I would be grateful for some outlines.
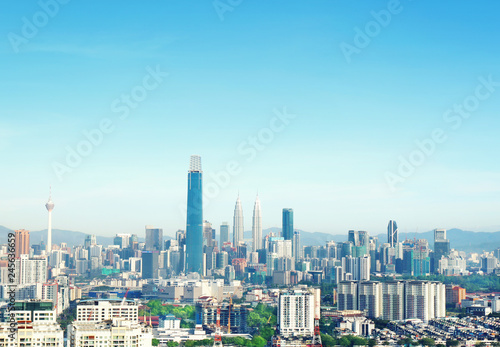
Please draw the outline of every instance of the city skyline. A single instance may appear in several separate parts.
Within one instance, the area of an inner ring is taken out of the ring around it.
[[[258,190],[265,212],[264,227],[280,226],[280,209],[289,205],[301,213],[295,224],[304,230],[338,234],[353,228],[381,234],[388,219],[397,219],[402,232],[426,231],[439,227],[484,231],[500,231],[500,165],[496,160],[499,96],[498,86],[496,34],[500,28],[495,16],[500,5],[492,2],[476,5],[401,1],[397,12],[363,48],[346,58],[345,47],[355,45],[366,25],[375,20],[373,15],[387,10],[387,2],[356,4],[319,1],[313,7],[305,3],[289,4],[280,1],[272,4],[244,3],[221,18],[211,3],[195,4],[170,3],[115,6],[98,2],[92,12],[84,3],[61,6],[56,16],[18,47],[12,44],[7,34],[22,35],[24,16],[30,21],[40,8],[37,4],[13,3],[0,16],[5,39],[0,42],[0,55],[5,65],[1,90],[4,96],[0,109],[0,153],[10,170],[0,173],[4,186],[0,207],[4,213],[0,226],[38,230],[46,227],[46,211],[39,209],[50,184],[58,207],[53,213],[53,227],[107,235],[123,232],[137,232],[150,223],[169,231],[184,227],[186,202],[183,170],[187,157],[195,152],[204,157],[206,186],[221,180],[221,172],[233,172],[209,201],[205,210],[207,218],[216,225],[231,219],[235,196],[239,190],[243,206],[250,207]],[[121,97],[148,86],[144,100],[127,108]],[[251,221],[251,209],[245,210],[244,220]]]
[[[51,345],[59,347],[114,346],[241,346],[322,347],[341,346],[500,347],[500,163],[497,159],[500,146],[500,79],[498,43],[500,3],[490,0],[474,3],[449,0],[302,1],[226,0],[200,1],[39,0],[6,2],[0,17],[0,157],[2,161],[0,212],[0,342],[13,346]]]
[[[85,231],[58,226],[54,229],[63,230],[67,230],[108,237],[117,235],[123,233],[119,232],[98,233],[90,231]],[[352,226],[345,230],[340,230],[337,232],[333,232],[313,230],[309,230],[299,227],[294,227],[294,230],[297,230],[311,232],[316,232],[338,236],[352,230]],[[416,230],[412,230],[405,228],[398,231],[404,233],[413,233],[417,234],[437,230],[444,227],[440,224],[438,227],[434,226],[427,230],[418,228]],[[267,230],[275,228],[282,230],[283,220],[283,210],[292,210],[294,209],[282,208],[284,209],[279,209],[281,214],[279,221],[279,225],[274,224],[260,227],[261,230]],[[479,232],[500,232],[500,225],[498,228],[493,227],[489,230],[468,230],[459,226],[454,226],[452,227],[445,227],[446,230],[458,229],[466,231]],[[366,228],[356,228],[359,229],[368,229],[368,231],[374,235],[379,235],[388,234],[387,227],[381,227],[380,225],[375,228],[375,230]],[[239,194],[237,196],[237,201],[233,211],[232,217],[228,218],[234,223],[235,214],[238,207],[241,209],[242,216],[246,213],[242,206]],[[219,227],[226,223],[230,228],[230,241],[233,242],[234,232],[234,224],[228,222],[219,218],[221,221]],[[171,228],[166,231],[165,236],[174,237],[177,230],[186,230],[184,223],[184,229],[180,226],[177,228]],[[253,225],[250,226],[243,224],[243,232],[247,233],[249,232],[253,233]],[[125,233],[141,235],[141,231],[134,229],[130,229],[127,231],[122,231]],[[1,226],[13,231],[17,229],[25,229],[24,226],[9,228],[9,226],[0,224]],[[43,227],[37,228],[25,228],[32,231],[48,231],[48,229]],[[248,236],[243,240],[252,242],[253,236]],[[253,224],[253,216],[256,210],[252,210],[251,218],[249,218]],[[52,226],[51,210],[49,213],[50,226]],[[260,211],[260,201],[257,194],[258,207]],[[220,236],[220,228],[216,228],[218,236]],[[396,221],[390,220],[389,223],[389,228],[391,223]],[[144,225],[140,228],[144,231]],[[49,197],[49,202],[53,204],[50,198]],[[242,223],[246,218],[242,218]],[[147,230],[149,225],[145,225]],[[208,221],[212,222],[212,218]]]

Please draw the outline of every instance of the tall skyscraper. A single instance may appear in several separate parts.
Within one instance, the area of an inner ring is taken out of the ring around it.
[[[146,226],[146,231],[145,229],[146,237],[146,250],[151,251],[155,250],[158,251],[162,251],[163,249],[163,230],[160,228],[155,228],[152,226]]]
[[[293,252],[293,257],[294,257],[296,261],[302,258],[302,249],[300,241],[300,232],[299,230],[295,230],[294,232],[293,241],[293,248],[292,246]]]
[[[390,245],[390,247],[394,247],[395,245],[398,241],[398,229],[396,221],[392,220],[389,221],[388,230],[388,242]]]
[[[158,279],[159,261],[159,251],[143,251],[142,254],[142,279]]]
[[[238,197],[235,206],[233,221],[233,242],[235,247],[237,247],[241,241],[242,243],[244,239],[244,231],[243,214],[242,207],[240,199],[238,194]]]
[[[443,256],[450,256],[450,241],[446,237],[446,229],[434,229],[434,252],[432,256],[432,263],[431,270],[434,274],[439,272],[439,262]]]
[[[212,247],[214,246],[214,242],[215,240],[213,236],[214,232],[213,231],[212,225],[209,221],[205,220],[203,226],[203,245],[208,247]]]
[[[196,155],[192,155],[190,161],[190,169],[188,173],[188,186],[187,209],[186,242],[186,261],[185,268],[186,272],[197,272],[202,273],[203,269],[203,229],[202,196],[202,180],[201,157]]]
[[[293,234],[294,230],[293,225],[293,209],[289,208],[285,208],[283,209],[282,222],[282,236],[283,236],[285,240],[293,240]]]
[[[221,226],[220,227],[220,243],[219,247],[222,248],[222,247],[225,242],[229,242],[229,225],[227,222],[223,222]]]
[[[359,236],[358,231],[354,230],[349,230],[348,235],[348,241],[351,242],[352,242],[353,246],[358,246],[359,242]]]
[[[54,208],[54,204],[51,198],[51,190],[49,194],[49,199],[45,206],[48,211],[48,222],[47,241],[47,246],[46,248],[47,252],[51,252],[52,248],[52,221],[51,219],[52,211]]]
[[[254,207],[252,223],[253,248],[254,251],[258,251],[258,250],[263,248],[262,227],[262,219],[260,201],[258,195],[257,195]]]
[[[448,239],[446,237],[446,229],[435,229],[434,232],[434,250],[436,257],[435,257],[438,261],[443,255],[445,256],[449,255],[450,251],[450,243]]]
[[[15,233],[15,257],[17,258],[22,254],[29,254],[30,235],[28,230],[20,229],[22,230],[16,230]]]

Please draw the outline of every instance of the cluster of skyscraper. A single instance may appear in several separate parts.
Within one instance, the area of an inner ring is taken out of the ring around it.
[[[213,247],[213,241],[215,238],[215,231],[205,220],[205,226],[203,220],[203,205],[201,157],[193,154],[190,161],[190,168],[188,174],[187,224],[186,222],[185,244],[186,246],[185,255],[185,272],[202,272],[206,264],[210,262],[208,258],[204,264],[203,253],[207,254],[205,246]],[[254,205],[252,221],[252,248],[253,252],[258,252],[266,248],[266,240],[262,234],[262,211],[258,194]],[[293,223],[293,210],[286,207],[283,211],[283,225],[282,238],[291,242],[291,256],[296,257],[300,252],[300,237],[299,232],[294,230]],[[247,248],[244,236],[244,226],[243,209],[239,195],[238,196],[235,205],[233,219],[233,231],[232,246],[237,249],[241,248],[245,249],[245,254]],[[220,227],[220,240],[219,249],[222,249],[230,241],[229,224],[225,221]],[[205,243],[204,240],[210,240]]]

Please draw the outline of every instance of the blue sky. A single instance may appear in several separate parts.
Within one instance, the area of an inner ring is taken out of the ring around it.
[[[220,16],[211,1],[74,1],[50,7],[53,16],[44,15],[40,2],[9,2],[0,15],[0,93],[0,154],[2,159],[1,226],[34,230],[46,228],[45,202],[52,184],[55,227],[105,235],[126,232],[142,234],[145,225],[161,226],[168,235],[185,226],[187,172],[190,154],[201,154],[206,187],[214,181],[213,174],[223,172],[229,163],[238,163],[241,170],[207,199],[203,216],[217,226],[231,220],[238,191],[243,205],[246,229],[250,229],[252,209],[257,190],[262,204],[264,228],[281,225],[281,208],[294,207],[296,228],[342,235],[349,229],[367,230],[374,235],[385,231],[389,219],[396,219],[402,232],[426,231],[438,227],[488,231],[500,231],[500,164],[498,160],[500,87],[494,84],[500,81],[498,34],[500,27],[497,16],[500,5],[493,1],[474,3],[443,1],[369,1],[243,1]],[[161,71],[160,82],[148,77],[151,87],[124,120],[112,105],[139,88],[152,69]],[[74,168],[67,165],[67,150],[77,151],[87,132],[97,129],[103,120],[113,129],[104,134]],[[249,148],[249,137],[265,136],[277,112],[295,115],[259,149],[251,160],[240,150]],[[432,151],[419,158],[417,141],[430,140],[435,129],[440,129],[445,140],[434,143]],[[457,113],[445,120],[446,111],[468,102],[473,108],[457,127]],[[399,168],[402,160],[417,160],[419,165],[404,177]],[[383,25],[374,23],[376,14],[384,15],[393,5],[397,9]],[[362,48],[355,45],[359,30],[368,38]],[[359,49],[346,60],[342,44]],[[69,168],[59,176],[53,166]],[[35,27],[26,37],[26,25]],[[489,89],[480,81],[492,80]],[[474,94],[481,87],[481,101]]]

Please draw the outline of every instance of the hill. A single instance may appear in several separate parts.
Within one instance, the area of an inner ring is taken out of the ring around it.
[[[454,228],[447,231],[447,237],[450,241],[451,247],[462,251],[473,252],[492,251],[500,247],[500,232],[480,232],[466,231]],[[306,245],[321,246],[330,241],[340,242],[347,241],[347,232],[343,235],[338,235],[316,232],[309,232],[300,230],[301,236],[301,244]],[[53,243],[58,244],[65,241],[70,247],[84,244],[85,239],[88,234],[82,232],[56,229],[53,229]],[[418,233],[399,233],[400,240],[410,239],[415,237],[420,238],[427,239],[431,248],[433,248],[434,239],[434,235],[433,231]],[[42,239],[46,240],[47,230],[30,231],[30,244],[38,244]],[[97,235],[97,243],[105,246],[112,245],[114,237],[101,236]],[[11,230],[0,225],[0,244],[5,244],[7,241],[7,235]],[[274,227],[263,230],[264,236],[272,232],[278,235],[281,235],[281,228]],[[381,243],[386,242],[387,238],[386,234],[376,235]],[[245,231],[245,239],[251,240],[251,231]],[[171,239],[171,236],[164,236],[164,240]],[[144,238],[139,237],[139,242],[144,242]]]
[[[77,231],[64,230],[56,229],[52,229],[52,240],[53,244],[59,244],[63,242],[67,243],[69,247],[83,245],[85,239],[89,234]],[[47,229],[37,231],[30,231],[30,244],[39,244],[42,239],[46,242],[47,234]],[[97,243],[106,246],[112,245],[113,243],[114,236],[110,237],[96,235]],[[7,237],[8,233],[13,231],[5,227],[0,226],[0,244],[3,244],[7,242]],[[139,242],[145,242],[145,238],[139,237]],[[164,236],[164,241],[172,238],[169,236]]]

